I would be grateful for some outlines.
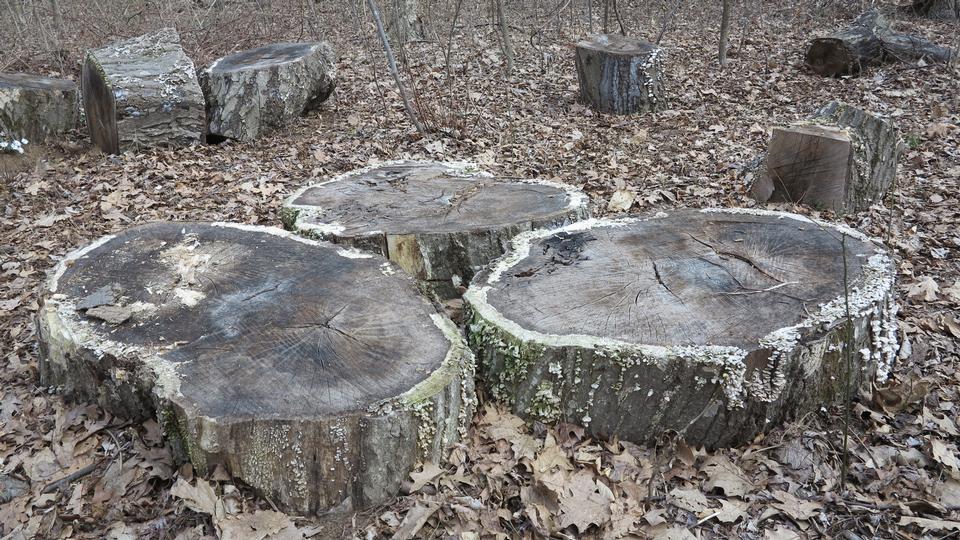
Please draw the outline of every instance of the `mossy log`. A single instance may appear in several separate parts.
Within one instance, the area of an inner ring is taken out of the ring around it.
[[[542,227],[557,227],[588,216],[588,199],[583,193],[569,186],[534,180],[498,179],[470,164],[421,161],[400,161],[384,163],[348,173],[335,179],[298,190],[284,205],[283,220],[288,228],[316,237],[383,254],[444,298],[457,297],[459,288],[465,288],[474,274],[505,251],[511,238],[521,232]]]
[[[22,73],[0,73],[0,137],[26,138],[31,143],[42,143],[49,137],[56,137],[76,127],[78,106],[76,85],[71,80],[51,78]]]
[[[108,236],[67,256],[56,268],[43,299],[39,320],[42,385],[58,385],[73,398],[96,401],[113,414],[136,420],[156,416],[179,452],[204,474],[219,465],[290,513],[312,513],[331,508],[362,508],[389,500],[418,461],[442,462],[446,447],[460,438],[469,423],[475,403],[472,356],[455,326],[417,293],[415,283],[386,260],[302,238],[280,229],[227,224],[153,223]]]
[[[865,209],[881,200],[896,178],[897,165],[902,146],[898,129],[890,122],[855,107],[832,101],[816,112],[810,120],[783,127],[774,128],[765,160],[763,172],[757,177],[751,189],[752,196],[760,202],[792,202],[840,212],[857,211]]]
[[[909,10],[917,14],[928,17],[937,19],[954,20],[960,20],[960,0],[914,0],[909,6]]]
[[[205,126],[204,100],[194,65],[181,48],[179,34],[170,27],[152,33],[114,43],[87,53],[83,65],[81,77],[82,94],[87,123],[92,141],[106,153],[116,154],[122,151],[158,146],[176,147],[201,142]]]
[[[468,313],[468,339],[477,356],[480,379],[488,385],[492,395],[526,418],[549,422],[561,420],[584,425],[594,435],[652,444],[663,431],[675,430],[693,444],[717,447],[743,443],[779,421],[830,405],[845,397],[845,353],[850,353],[852,386],[886,375],[897,352],[896,304],[893,299],[895,269],[892,259],[873,241],[851,230],[787,213],[729,209],[679,211],[646,219],[588,220],[553,231],[535,231],[517,236],[509,253],[475,278],[464,297]],[[845,340],[844,257],[847,267],[852,334],[850,347]]]
[[[598,34],[576,43],[576,63],[581,99],[587,105],[600,112],[619,114],[629,114],[663,110],[668,106],[664,88],[663,65],[664,52],[659,46],[636,39],[615,34]]]
[[[824,76],[857,75],[866,67],[879,65],[885,62],[906,61],[923,59],[928,62],[949,63],[955,54],[951,49],[936,45],[921,37],[894,32],[888,20],[876,8],[863,13],[854,20],[851,26],[824,37],[817,38],[811,41],[805,56],[806,64],[817,73]]]
[[[306,112],[317,108],[333,92],[336,82],[333,50],[325,43],[278,43],[236,53],[219,59],[201,73],[200,82],[207,102],[208,137],[225,138],[248,141],[282,128]]]

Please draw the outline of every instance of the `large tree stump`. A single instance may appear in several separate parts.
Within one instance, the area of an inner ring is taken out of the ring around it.
[[[751,189],[752,196],[760,202],[792,202],[841,212],[862,210],[881,200],[896,178],[897,163],[902,147],[897,128],[891,123],[855,107],[831,101],[816,113],[811,120],[784,127],[774,128],[765,160],[763,173],[758,176]]]
[[[954,54],[951,49],[936,45],[921,37],[893,32],[888,20],[876,8],[859,15],[849,27],[824,37],[813,39],[808,48],[805,59],[808,66],[822,76],[857,75],[866,67],[879,65],[888,61],[903,61],[923,59],[930,62],[949,63]]]
[[[443,298],[455,297],[460,286],[464,287],[478,270],[503,253],[512,237],[521,232],[541,227],[554,227],[587,217],[587,196],[572,187],[541,181],[500,180],[466,163],[400,161],[385,163],[348,173],[335,179],[299,190],[284,204],[283,219],[287,227],[316,237],[380,253],[420,280],[425,281]]]
[[[284,127],[307,111],[317,108],[333,91],[336,81],[333,50],[325,43],[279,43],[237,53],[219,59],[202,72],[200,80],[207,102],[208,136],[241,140],[250,140]]]
[[[636,39],[614,34],[597,34],[577,43],[576,50],[576,63],[581,99],[589,106],[600,112],[619,114],[628,114],[664,110],[667,106],[664,87],[662,59],[665,54],[659,46]]]
[[[960,20],[960,0],[914,0],[910,6],[910,10],[917,14],[933,18],[952,20]]]
[[[115,154],[126,150],[157,146],[184,146],[201,141],[205,126],[204,99],[197,79],[194,65],[181,48],[179,35],[173,28],[165,28],[153,33],[114,43],[87,53],[82,69],[81,84],[87,123],[93,142],[105,152]]]
[[[510,253],[476,277],[464,297],[469,310],[468,337],[493,396],[508,403],[517,414],[547,422],[561,420],[583,424],[594,435],[651,444],[663,430],[678,430],[689,442],[714,447],[744,443],[772,423],[816,409],[846,395],[844,353],[851,354],[853,384],[886,374],[897,351],[896,303],[892,300],[895,269],[892,259],[876,244],[852,230],[785,213],[729,209],[675,212],[670,215],[639,220],[585,221],[554,231],[536,231],[518,236]],[[853,332],[853,347],[845,346],[844,252],[846,259]]]
[[[42,143],[49,137],[56,137],[76,127],[77,115],[77,87],[71,80],[50,78],[22,73],[0,73],[0,139],[5,132],[7,137],[20,139],[25,138],[31,143]]]
[[[304,514],[336,506],[363,507],[390,499],[419,460],[441,461],[446,446],[458,439],[469,422],[474,405],[473,360],[455,326],[417,293],[413,280],[382,259],[301,238],[279,229],[227,224],[155,223],[106,237],[64,258],[53,275],[40,312],[41,376],[44,385],[61,385],[71,397],[96,401],[115,414],[135,419],[157,415],[169,439],[205,474],[219,464],[287,510]]]

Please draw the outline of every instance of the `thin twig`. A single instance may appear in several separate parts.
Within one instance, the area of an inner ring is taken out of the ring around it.
[[[413,108],[405,88],[397,70],[396,61],[387,36],[386,35],[381,17],[379,8],[375,0],[367,0],[367,4],[373,15],[377,31],[384,49],[388,63],[388,67],[395,80],[406,111],[409,118],[417,130],[422,135],[426,135],[424,127]]]

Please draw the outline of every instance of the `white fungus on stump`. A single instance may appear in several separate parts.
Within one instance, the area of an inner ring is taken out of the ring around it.
[[[42,143],[49,137],[56,137],[76,127],[77,117],[77,89],[75,83],[69,80],[45,77],[22,73],[0,73],[0,143],[6,138],[18,140],[27,139],[29,143]]]
[[[890,256],[875,242],[855,231],[788,213],[727,209],[719,210],[681,210],[647,219],[587,220],[553,231],[535,231],[517,236],[509,253],[476,277],[464,297],[468,314],[468,340],[476,354],[481,381],[517,414],[545,422],[562,420],[583,425],[594,435],[651,444],[663,431],[676,430],[692,444],[714,447],[744,443],[775,422],[835,403],[846,395],[844,350],[852,354],[852,386],[886,375],[897,352],[896,304],[892,298],[895,270]],[[845,346],[845,299],[849,300],[853,332],[851,349]],[[847,262],[849,295],[844,295],[843,253]]]
[[[67,256],[56,268],[45,291],[39,317],[42,384],[59,386],[72,398],[95,401],[114,414],[135,420],[156,416],[175,449],[204,475],[219,465],[287,511],[303,514],[332,508],[360,508],[390,500],[419,461],[441,462],[446,448],[464,433],[475,405],[472,356],[455,326],[417,293],[413,280],[379,257],[362,256],[274,228],[226,224],[168,223],[158,222],[107,236]]]
[[[465,287],[476,272],[504,253],[511,239],[518,233],[538,228],[561,226],[588,216],[588,200],[585,194],[570,186],[545,181],[496,178],[469,163],[421,161],[399,161],[383,163],[351,172],[326,182],[302,188],[285,202],[282,213],[285,226],[304,234],[384,255],[423,282],[443,299],[457,296],[458,288]]]
[[[171,147],[184,146],[201,142],[205,125],[204,99],[198,81],[194,64],[180,46],[180,38],[175,29],[165,28],[155,32],[111,44],[95,50],[88,51],[82,67],[81,84],[86,121],[93,143],[106,153],[117,154],[124,151],[156,146]]]
[[[637,39],[615,34],[598,34],[576,43],[576,64],[581,100],[587,105],[600,112],[619,114],[629,114],[663,110],[668,106],[664,88],[663,65],[664,51],[659,46]]]
[[[208,138],[225,138],[248,141],[282,128],[308,111],[315,109],[331,95],[337,82],[333,51],[327,43],[278,43],[232,54],[217,60],[201,73],[200,80],[207,104]]]

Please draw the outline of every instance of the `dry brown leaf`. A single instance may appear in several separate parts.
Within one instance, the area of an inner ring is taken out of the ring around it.
[[[417,492],[427,484],[431,482],[446,471],[446,470],[429,461],[424,463],[420,471],[411,472],[409,476],[413,483],[408,488],[410,493]]]
[[[923,300],[928,302],[937,300],[937,294],[939,291],[939,287],[934,279],[929,276],[922,276],[919,280],[909,285],[907,294],[911,297],[918,297]]]
[[[932,438],[930,441],[932,457],[938,462],[943,465],[950,476],[955,479],[960,479],[960,460],[957,456],[957,449],[955,445],[951,443],[949,444],[937,438]]]
[[[394,533],[393,540],[408,540],[414,538],[426,523],[429,518],[434,514],[439,506],[434,504],[425,505],[419,502],[415,506],[408,511],[400,525]]]
[[[211,484],[201,478],[196,478],[196,485],[191,485],[182,478],[178,478],[176,482],[170,491],[170,494],[183,500],[187,507],[197,512],[214,515],[218,498]]]
[[[252,513],[237,514],[214,520],[220,535],[220,540],[302,540],[304,536],[286,514],[270,510],[258,510]]]
[[[701,468],[709,477],[703,488],[709,491],[719,488],[727,496],[739,497],[751,492],[754,488],[753,484],[740,467],[733,463],[725,455],[720,454],[708,457]]]
[[[669,500],[673,505],[691,512],[698,514],[709,507],[708,499],[700,490],[674,488],[669,494]]]
[[[593,474],[587,470],[582,470],[570,477],[559,497],[560,515],[558,527],[562,529],[570,525],[574,525],[580,533],[584,533],[591,524],[601,526],[609,521],[611,517],[611,504],[615,498],[610,489],[603,483],[594,479]]]
[[[901,516],[900,521],[897,523],[902,526],[909,525],[915,525],[919,527],[924,531],[933,530],[939,531],[956,530],[960,530],[960,522],[908,516]]]
[[[795,520],[807,520],[817,515],[823,508],[823,503],[812,501],[804,501],[785,491],[773,491],[772,495],[781,502],[773,503],[772,506],[784,512]]]

